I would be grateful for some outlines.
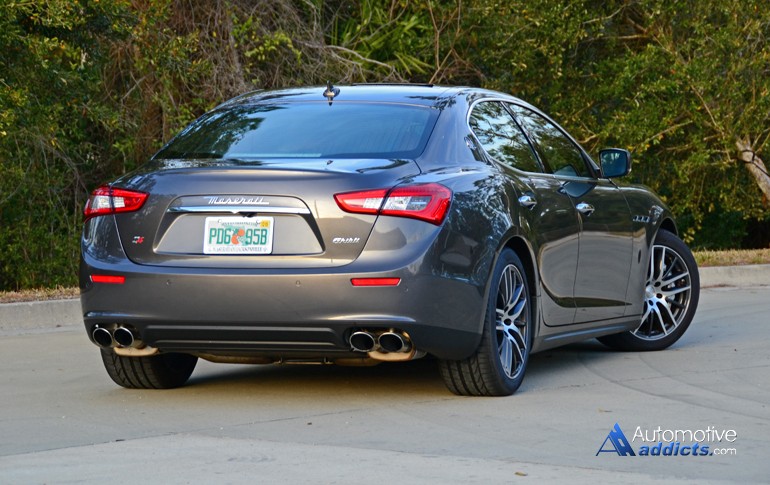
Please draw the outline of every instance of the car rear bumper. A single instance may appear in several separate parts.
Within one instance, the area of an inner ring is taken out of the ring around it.
[[[353,331],[397,329],[408,334],[415,349],[446,359],[464,359],[476,349],[480,336],[485,291],[463,279],[433,274],[423,256],[409,264],[391,270],[363,271],[355,262],[340,268],[326,268],[315,271],[283,270],[250,270],[154,267],[134,264],[127,259],[100,261],[85,251],[81,264],[81,300],[86,330],[90,336],[95,326],[122,325],[132,327],[144,343],[162,350],[230,356],[264,356],[275,360],[284,359],[362,357],[361,353],[352,351],[348,338]],[[350,282],[355,277],[401,277],[398,286],[355,287]],[[118,274],[126,277],[123,284],[91,283],[91,274]]]

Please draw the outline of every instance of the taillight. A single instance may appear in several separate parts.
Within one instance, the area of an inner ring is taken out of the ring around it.
[[[342,210],[353,213],[376,214],[412,218],[438,225],[442,223],[448,211],[451,202],[452,194],[451,190],[442,185],[434,183],[427,184],[399,186],[390,190],[386,189],[369,190],[338,194],[334,196],[338,205]]]
[[[115,188],[105,185],[93,191],[89,198],[84,209],[84,218],[88,219],[96,216],[135,211],[141,208],[147,198],[148,194],[141,192]]]

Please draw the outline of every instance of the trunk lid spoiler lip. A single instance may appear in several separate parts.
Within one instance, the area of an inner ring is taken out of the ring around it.
[[[145,173],[177,169],[216,168],[230,169],[235,168],[261,168],[310,171],[357,172],[364,172],[374,170],[385,170],[412,163],[418,166],[416,159],[408,158],[346,157],[333,157],[303,158],[172,158],[153,158],[137,171]]]

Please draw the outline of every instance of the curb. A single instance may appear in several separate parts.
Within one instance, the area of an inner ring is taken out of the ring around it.
[[[38,301],[0,304],[0,336],[51,331],[55,329],[73,329],[82,328],[83,323],[80,303],[79,299],[62,299],[60,300]],[[756,265],[713,267],[700,268],[701,288],[722,287],[737,287],[770,286],[770,264]]]
[[[770,264],[760,264],[756,265],[728,266],[699,268],[701,288],[718,287],[728,286],[733,287],[766,286],[770,286]]]
[[[82,326],[83,322],[80,299],[61,299],[57,300],[36,301],[0,304],[0,335],[12,335],[26,333],[33,333],[37,331],[49,331],[56,328]]]

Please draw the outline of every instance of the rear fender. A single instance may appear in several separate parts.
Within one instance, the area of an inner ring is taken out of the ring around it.
[[[507,244],[512,243],[515,250],[520,250],[523,243],[522,230],[517,224],[518,218],[512,212],[511,200],[515,200],[515,190],[494,168],[483,162],[451,171],[430,172],[415,178],[414,183],[429,182],[441,183],[453,191],[453,199],[449,214],[436,241],[436,266],[444,277],[467,280],[477,289],[480,303],[477,309],[473,331],[480,341],[485,320],[493,270],[498,257]],[[527,248],[527,254],[521,258],[532,258],[531,249]]]

